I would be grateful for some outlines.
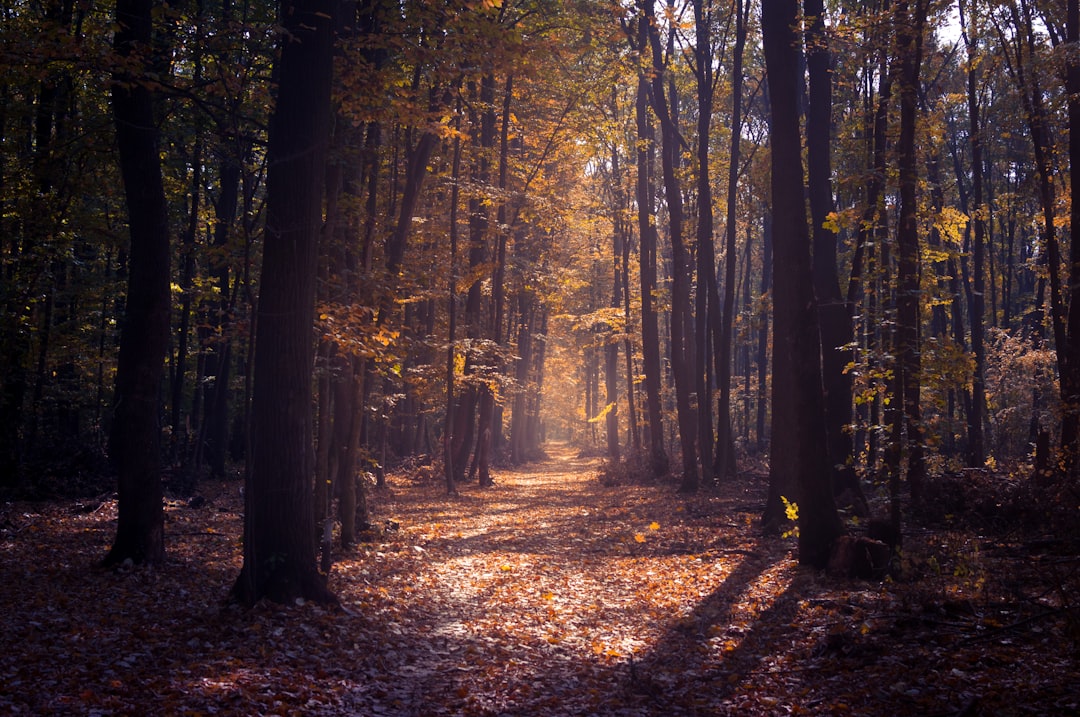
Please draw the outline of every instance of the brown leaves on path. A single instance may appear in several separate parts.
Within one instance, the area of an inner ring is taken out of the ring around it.
[[[719,493],[683,498],[671,486],[601,485],[596,464],[557,447],[550,461],[496,474],[496,487],[483,490],[466,483],[459,497],[447,498],[441,483],[391,475],[389,493],[372,495],[375,514],[388,527],[336,563],[330,582],[346,609],[331,613],[317,606],[259,606],[247,612],[221,604],[240,566],[241,514],[236,484],[221,484],[203,509],[168,505],[169,562],[163,570],[96,571],[115,527],[112,501],[85,512],[72,505],[7,505],[0,517],[0,602],[4,629],[0,644],[0,712],[19,714],[588,715],[769,714],[1049,714],[1077,709],[1075,645],[1061,620],[1043,617],[1053,605],[1004,601],[988,589],[986,559],[958,561],[958,548],[934,556],[938,576],[911,583],[840,583],[797,567],[788,541],[759,538],[755,522],[763,500],[760,479],[725,485]]]

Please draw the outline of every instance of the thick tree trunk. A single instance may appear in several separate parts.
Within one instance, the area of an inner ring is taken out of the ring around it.
[[[795,472],[799,518],[799,562],[821,568],[827,563],[830,547],[844,529],[833,501],[825,429],[825,410],[821,376],[820,337],[812,279],[812,264],[804,194],[798,105],[800,66],[794,29],[796,24],[796,0],[765,0],[762,7],[763,40],[771,101],[771,189],[775,230],[775,327],[773,456],[784,450],[795,456]],[[787,426],[775,423],[778,411],[788,411],[794,430],[785,435],[779,431]],[[778,369],[789,374],[787,395],[777,394]]]
[[[161,563],[165,557],[160,461],[161,455],[160,395],[170,320],[170,274],[168,221],[151,91],[138,77],[117,76],[112,89],[112,104],[116,127],[119,160],[127,200],[131,241],[128,286],[117,371],[114,415],[110,440],[110,453],[118,475],[118,520],[116,538],[103,563],[108,566],[130,560],[136,563]],[[115,11],[118,27],[113,44],[119,55],[127,57],[150,51],[153,3],[148,0],[119,0]]]
[[[299,598],[336,602],[316,564],[316,542],[312,506],[313,447],[311,393],[314,305],[318,242],[330,116],[333,4],[327,0],[284,0],[280,15],[285,31],[278,67],[278,96],[270,126],[265,235],[251,411],[251,447],[246,482],[244,546],[244,565],[232,591],[242,604],[251,605],[263,598],[285,603]]]

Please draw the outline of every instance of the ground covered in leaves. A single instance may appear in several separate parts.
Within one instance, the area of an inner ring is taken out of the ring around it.
[[[761,479],[747,476],[715,493],[680,498],[670,486],[598,480],[598,463],[556,447],[548,461],[496,474],[495,488],[464,487],[460,496],[448,499],[439,481],[417,475],[391,475],[389,490],[371,495],[377,530],[355,551],[338,557],[330,579],[344,609],[264,604],[246,612],[223,602],[240,567],[241,502],[237,482],[204,486],[207,503],[196,509],[172,500],[166,513],[170,558],[165,568],[104,572],[93,567],[109,546],[115,526],[115,500],[0,505],[0,714],[337,715],[829,715],[981,715],[1066,714],[1079,712],[1077,557],[1069,541],[1015,534],[982,535],[976,527],[908,527],[904,575],[881,583],[839,580],[796,566],[793,540],[760,537],[757,521],[764,500]]]

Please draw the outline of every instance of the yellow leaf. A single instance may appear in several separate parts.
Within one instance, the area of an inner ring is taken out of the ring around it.
[[[647,540],[646,539],[644,535],[640,533],[634,535],[634,540],[639,543],[643,543]]]
[[[508,572],[512,570],[512,566],[508,565],[509,564],[505,564],[500,567],[500,571]]]
[[[654,521],[649,525],[649,530],[654,531],[656,531],[660,529],[660,525],[658,522]]]
[[[554,596],[554,594],[550,592],[544,592],[541,596],[543,600],[547,600],[548,601],[553,600]]]

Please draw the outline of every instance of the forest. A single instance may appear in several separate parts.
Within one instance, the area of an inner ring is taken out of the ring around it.
[[[16,713],[325,714],[1061,714],[1080,709],[1080,671],[1080,249],[1074,168],[1080,164],[1080,0],[489,0],[0,0],[0,606],[0,709]]]

